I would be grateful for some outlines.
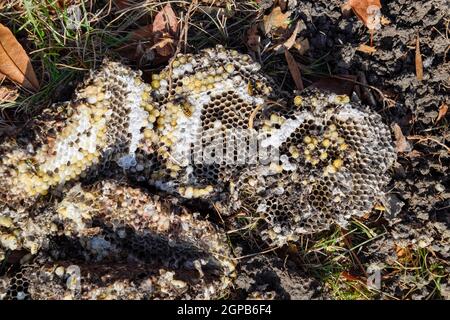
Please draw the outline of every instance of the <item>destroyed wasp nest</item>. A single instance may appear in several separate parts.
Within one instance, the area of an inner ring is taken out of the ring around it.
[[[396,159],[388,127],[383,124],[379,115],[344,96],[313,90],[303,92],[285,103],[272,103],[279,98],[274,92],[271,80],[261,73],[259,65],[248,56],[219,46],[196,54],[178,54],[162,72],[153,75],[151,84],[143,83],[139,73],[116,62],[106,61],[100,69],[91,73],[78,89],[72,101],[46,110],[18,136],[7,140],[0,147],[2,156],[0,167],[1,186],[0,255],[9,250],[28,249],[33,255],[41,248],[52,248],[51,234],[79,240],[79,254],[72,265],[83,265],[83,261],[101,261],[120,258],[118,263],[124,271],[129,268],[123,259],[129,253],[135,255],[145,270],[147,257],[155,254],[171,262],[184,251],[170,245],[174,235],[186,240],[186,246],[199,246],[210,256],[220,248],[215,264],[222,265],[218,274],[226,278],[230,274],[225,241],[211,229],[206,235],[217,240],[197,243],[201,234],[192,235],[188,229],[170,227],[173,222],[185,218],[191,228],[212,227],[208,224],[186,216],[145,213],[150,196],[138,190],[108,183],[84,189],[73,185],[80,180],[89,186],[102,176],[152,186],[179,199],[200,199],[213,205],[223,215],[245,212],[260,218],[259,228],[262,239],[277,245],[282,245],[304,233],[321,231],[336,223],[345,226],[351,217],[365,214],[381,196],[388,177],[387,171]],[[50,260],[35,267],[30,266],[26,269],[47,273],[56,265]],[[92,266],[80,267],[82,271],[108,275],[110,270],[103,264],[99,269],[90,270]],[[107,283],[91,283],[92,287],[107,295]],[[191,265],[200,260],[196,253],[183,261]],[[206,286],[196,284],[201,297],[208,297]]]
[[[41,226],[39,235],[48,239],[35,260],[26,264],[8,278],[3,279],[5,287],[0,292],[7,299],[124,299],[184,298],[199,299],[217,298],[222,295],[234,276],[234,264],[224,235],[220,233],[208,222],[174,204],[176,200],[167,198],[163,201],[159,197],[147,194],[138,189],[126,186],[116,182],[106,180],[87,189],[78,184],[66,192],[63,200],[50,209],[55,214],[47,215],[49,227]],[[8,230],[15,229],[14,221]]]

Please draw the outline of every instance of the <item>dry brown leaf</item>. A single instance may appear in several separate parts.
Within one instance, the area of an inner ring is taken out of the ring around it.
[[[439,108],[439,110],[438,117],[437,117],[435,122],[437,123],[438,122],[443,118],[444,118],[447,113],[448,109],[448,106],[447,105],[443,103]]]
[[[383,26],[389,25],[391,24],[391,20],[387,17],[383,15],[381,17],[381,21],[380,21]]]
[[[299,54],[302,55],[306,53],[310,48],[309,40],[306,38],[300,38],[298,39],[297,39],[294,45],[294,48],[298,50]]]
[[[360,277],[353,275],[346,271],[342,271],[344,272],[341,272],[341,275],[345,280],[350,281],[359,281],[361,280]]]
[[[0,89],[0,102],[12,102],[16,100],[19,95],[18,90],[15,88],[8,87],[6,86],[1,86]]]
[[[178,20],[169,2],[155,17],[153,24],[153,40],[155,44],[157,54],[165,58],[169,58],[175,53],[176,49],[176,39],[178,32]]]
[[[381,5],[380,0],[349,0],[344,7],[351,7],[353,11],[364,24],[371,30],[378,30],[381,26]]]
[[[351,97],[354,87],[357,76],[353,75],[342,75],[337,78],[323,78],[313,83],[310,87],[317,88],[323,90],[329,91],[339,95],[346,95]],[[348,81],[341,79],[347,77]]]
[[[176,44],[174,39],[168,36],[164,38],[163,38],[158,42],[151,47],[152,49],[156,49],[156,51],[160,56],[165,57],[172,56],[176,49]]]
[[[294,46],[296,42],[296,38],[299,31],[300,31],[301,25],[301,21],[298,21],[295,28],[289,38],[284,42],[284,46],[288,49],[290,49]]]
[[[368,54],[372,54],[376,52],[376,48],[374,47],[363,44],[360,44],[357,49],[357,51],[360,51]]]
[[[291,53],[286,49],[284,50],[286,61],[287,61],[289,70],[298,90],[302,90],[304,89],[303,82],[301,78],[301,74],[300,69],[297,63]]]
[[[157,64],[165,62],[170,59],[176,50],[178,31],[178,21],[174,11],[168,3],[161,11],[156,14],[153,24],[146,25],[132,32],[129,43],[118,49],[122,54],[140,63],[143,60],[150,60],[154,63]]]
[[[423,79],[423,63],[421,54],[420,49],[420,44],[419,35],[417,35],[416,42],[415,60],[416,76],[419,81],[422,81]]]
[[[155,17],[153,23],[153,32],[157,33],[158,32],[168,33],[175,36],[178,31],[178,22],[177,17],[169,2]]]
[[[260,37],[258,33],[258,26],[257,24],[253,24],[246,32],[246,37],[245,42],[250,51],[256,52],[259,52],[260,48]]]
[[[289,17],[291,13],[290,11],[286,11],[284,14],[281,9],[278,5],[270,13],[270,14],[264,16],[263,20],[264,30],[265,34],[267,34],[274,29],[284,29],[288,28],[289,21]]]
[[[0,72],[6,76],[6,77],[15,82],[30,90],[37,91],[40,86],[30,61],[28,55],[9,29],[0,23]]]
[[[397,153],[408,152],[412,150],[410,143],[406,140],[405,136],[404,136],[400,127],[397,123],[393,123],[391,127],[394,132],[395,139],[396,151]]]

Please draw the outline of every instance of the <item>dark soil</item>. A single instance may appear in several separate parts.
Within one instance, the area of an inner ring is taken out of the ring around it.
[[[372,55],[356,50],[360,44],[369,44],[370,35],[367,29],[356,16],[344,17],[341,8],[342,0],[290,0],[289,6],[295,21],[304,21],[298,37],[308,39],[311,48],[302,55],[291,50],[296,60],[302,64],[303,83],[307,86],[330,76],[357,76],[360,83],[365,79],[370,87],[359,85],[355,87],[355,95],[382,115],[386,123],[399,126],[408,143],[398,154],[398,162],[392,170],[392,180],[387,189],[384,211],[374,210],[366,220],[359,222],[377,235],[368,236],[361,228],[345,237],[346,230],[334,227],[327,233],[303,237],[297,244],[259,255],[254,254],[265,250],[264,246],[243,236],[230,239],[237,254],[253,256],[241,261],[235,286],[229,298],[300,299],[372,298],[395,299],[450,299],[450,134],[449,129],[450,111],[437,122],[439,107],[450,104],[448,92],[450,85],[450,38],[448,0],[428,0],[418,1],[402,0],[382,1],[382,15],[390,21],[374,34],[373,44],[376,50]],[[261,20],[262,15],[271,11],[274,0],[257,0],[266,10],[249,16],[248,12],[235,12],[227,24],[234,27],[226,38],[217,33],[207,39],[195,37],[200,33],[194,28],[190,28],[188,40],[191,51],[218,43],[247,52],[242,38],[249,26]],[[264,50],[260,57],[253,55],[261,61],[266,72],[276,79],[280,90],[290,92],[295,86],[289,74],[284,55]],[[419,37],[425,78],[418,82],[415,72],[416,41]],[[366,284],[376,269],[381,270],[380,288],[369,289]],[[261,44],[271,44],[271,37],[262,35]],[[157,67],[150,65],[142,65],[145,73]],[[193,19],[200,21],[205,15],[194,14]],[[346,251],[333,250],[334,246],[345,247]],[[178,12],[184,9],[173,6]]]
[[[368,84],[380,89],[383,96],[372,90],[373,100],[361,96],[364,101],[383,115],[386,123],[399,125],[405,137],[411,137],[407,150],[398,154],[398,161],[393,171],[393,178],[388,190],[385,213],[381,220],[375,213],[364,223],[386,231],[383,236],[362,246],[356,254],[365,269],[376,264],[382,268],[381,294],[374,294],[374,298],[394,298],[407,299],[442,298],[449,299],[450,217],[450,184],[449,113],[437,123],[439,106],[450,103],[448,92],[450,86],[449,25],[448,4],[445,0],[411,1],[404,0],[382,1],[382,14],[391,21],[374,34],[375,51],[372,55],[356,50],[361,43],[369,44],[369,33],[356,16],[344,18],[341,9],[342,0],[303,0],[296,3],[295,10],[306,25],[300,35],[308,39],[311,47],[306,56],[300,57],[306,64],[322,58],[331,75],[364,75]],[[328,298],[329,288],[315,284],[309,277],[297,282],[298,273],[287,267],[282,272],[276,267],[267,266],[280,264],[275,256],[271,262],[249,261],[238,285],[249,292],[266,284],[267,291],[274,290],[277,298]],[[407,271],[397,268],[400,262],[406,267],[416,263],[425,263],[440,275],[438,286],[425,270]],[[417,35],[419,37],[424,71],[424,81],[418,81],[415,74],[415,48]],[[304,76],[304,83],[315,82],[316,77]],[[303,272],[311,274],[312,269],[302,264]],[[292,282],[285,282],[285,276],[290,276]],[[246,277],[252,276],[254,281],[249,283]]]

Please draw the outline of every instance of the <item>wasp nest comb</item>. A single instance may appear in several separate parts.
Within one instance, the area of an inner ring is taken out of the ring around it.
[[[210,223],[174,204],[168,198],[163,201],[158,196],[152,196],[137,189],[107,180],[89,188],[83,188],[78,184],[68,191],[61,202],[54,207],[54,215],[48,219],[55,227],[47,232],[48,242],[33,262],[23,267],[9,278],[5,292],[6,298],[60,299],[65,298],[87,299],[152,298],[197,298],[201,299],[216,298],[225,292],[234,275],[234,264],[224,235],[220,234]]]
[[[211,203],[224,214],[246,211],[259,218],[261,234],[265,240],[280,245],[303,234],[324,230],[334,223],[345,225],[352,216],[362,216],[382,194],[388,178],[387,171],[395,160],[389,129],[378,114],[344,96],[313,90],[305,91],[285,103],[273,90],[273,82],[262,73],[259,65],[246,55],[219,46],[196,54],[180,54],[148,84],[143,82],[139,73],[115,62],[106,61],[98,71],[92,72],[76,91],[74,99],[46,111],[18,136],[1,143],[0,184],[0,239],[3,251],[24,248],[34,252],[47,241],[45,235],[60,230],[48,221],[56,217],[63,222],[66,237],[83,237],[83,257],[92,256],[102,260],[112,252],[133,252],[139,258],[156,252],[166,259],[166,251],[176,255],[181,253],[170,246],[172,233],[163,228],[172,218],[148,224],[151,220],[141,220],[146,214],[146,205],[132,189],[120,188],[120,196],[105,185],[96,190],[88,202],[89,194],[80,192],[84,200],[77,202],[76,211],[70,199],[78,199],[72,190],[53,210],[46,200],[57,198],[80,179],[90,183],[105,175],[118,179],[125,175],[135,182],[152,186],[183,199],[201,199]],[[108,239],[91,236],[90,216],[101,208],[109,208],[108,201],[112,206],[129,202],[134,210],[102,210],[102,230],[109,230]],[[117,239],[122,245],[112,245],[105,251],[95,252],[112,239]],[[152,230],[152,237],[138,235]],[[156,234],[166,237],[160,243]],[[130,199],[122,203],[121,197]]]

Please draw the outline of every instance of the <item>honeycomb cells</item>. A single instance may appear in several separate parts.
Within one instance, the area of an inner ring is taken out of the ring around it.
[[[206,49],[195,55],[187,54],[180,54],[172,62],[171,66],[153,76],[152,85],[154,102],[160,106],[159,113],[155,120],[157,138],[150,137],[145,141],[154,140],[153,144],[157,154],[152,164],[152,169],[143,173],[140,178],[186,198],[195,198],[208,196],[212,187],[220,189],[223,180],[231,175],[236,175],[240,164],[245,164],[245,153],[239,152],[239,147],[246,146],[248,120],[253,110],[264,103],[264,99],[273,92],[268,81],[259,71],[260,66],[252,61],[249,56],[226,50],[219,46],[213,49]],[[229,137],[235,147],[232,151],[224,143]],[[173,75],[169,82],[169,74]]]
[[[239,188],[243,189],[241,200],[244,206],[265,214],[266,225],[261,234],[269,241],[281,245],[287,241],[297,238],[299,234],[315,232],[326,229],[335,222],[344,227],[348,222],[350,216],[360,217],[370,210],[383,193],[383,189],[388,180],[388,170],[396,159],[388,127],[383,124],[379,115],[360,105],[350,103],[347,97],[311,90],[302,93],[301,99],[294,98],[293,112],[277,111],[263,117],[259,127],[268,134],[267,143],[280,146],[280,164],[272,163],[263,183],[267,185],[275,185],[276,188],[260,190],[241,181]]]
[[[14,203],[34,198],[38,195],[45,195],[51,190],[70,181],[85,177],[91,172],[97,173],[110,160],[116,161],[123,167],[129,166],[123,155],[134,153],[137,142],[140,138],[142,127],[148,126],[147,113],[141,106],[149,103],[143,97],[143,93],[151,88],[140,80],[140,74],[116,62],[105,61],[100,69],[91,73],[76,91],[74,99],[68,103],[54,106],[49,112],[43,112],[28,129],[37,133],[22,140],[11,140],[4,143],[0,149],[5,150],[0,168],[0,174],[4,183],[1,188],[2,193]],[[12,146],[17,145],[22,146],[18,148]]]
[[[94,187],[82,188],[79,184],[70,189],[55,209],[56,215],[53,219],[59,226],[58,235],[51,238],[48,247],[62,259],[59,263],[48,262],[44,249],[31,264],[12,274],[6,283],[6,299],[112,299],[137,298],[141,299],[194,297],[204,299],[212,298],[221,294],[228,286],[234,274],[234,264],[225,237],[216,230],[209,222],[200,219],[173,204],[175,198],[162,200],[137,189],[122,185],[116,182],[106,180]]]
[[[167,215],[162,213],[166,204],[136,189],[104,183],[88,192],[81,189],[72,189],[57,206],[55,217],[50,210],[31,219],[26,209],[50,192],[73,187],[73,181],[94,182],[100,174],[119,180],[126,178],[143,185],[148,185],[183,199],[202,199],[220,205],[224,216],[245,209],[262,216],[261,234],[263,238],[278,245],[297,239],[299,235],[324,230],[334,223],[345,226],[351,216],[363,216],[383,193],[383,189],[389,178],[388,171],[395,159],[390,132],[377,113],[343,96],[308,89],[285,102],[273,90],[273,82],[260,71],[260,66],[247,55],[218,46],[192,54],[179,54],[158,74],[154,74],[150,84],[143,83],[140,74],[118,63],[106,61],[99,70],[91,73],[77,90],[73,100],[42,115],[23,138],[10,140],[0,145],[1,158],[0,171],[1,215],[13,219],[13,227],[0,224],[1,258],[5,250],[25,249],[34,253],[44,244],[46,234],[60,234],[61,225],[65,236],[84,237],[84,242],[79,244],[80,255],[71,260],[74,264],[84,265],[79,256],[100,261],[107,259],[123,260],[130,251],[139,262],[164,261],[177,268],[193,261],[207,261],[205,267],[215,269],[222,262],[211,258],[209,243],[219,243],[218,238],[202,239],[200,229],[212,237],[211,226],[184,215]],[[249,150],[249,140],[257,139],[262,147],[278,151],[278,158],[273,159]],[[180,226],[190,226],[190,231],[177,236]]]

